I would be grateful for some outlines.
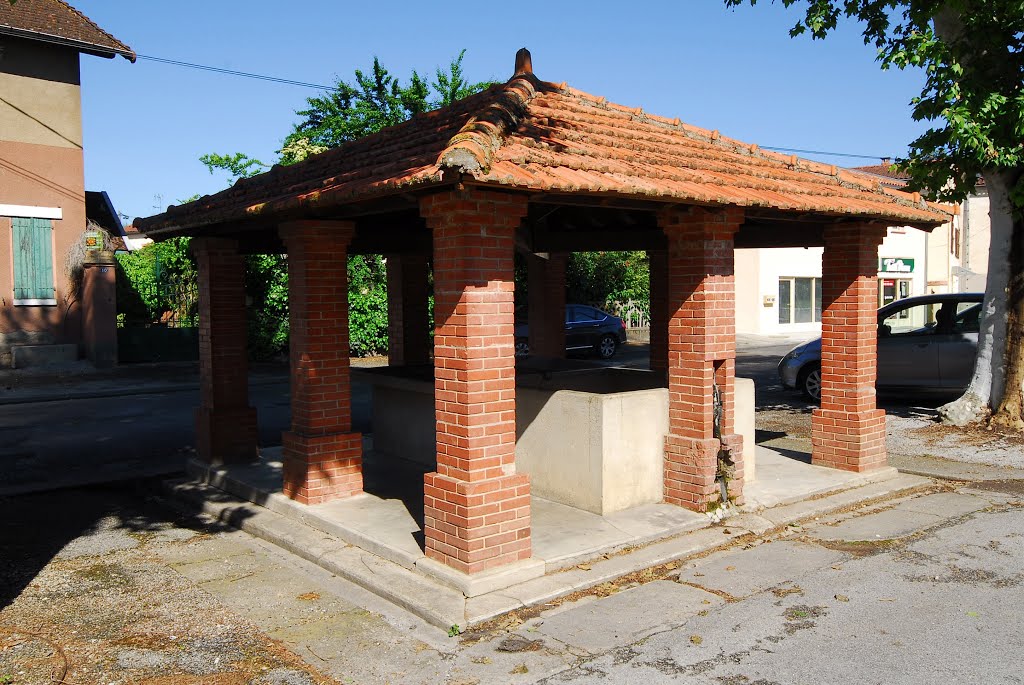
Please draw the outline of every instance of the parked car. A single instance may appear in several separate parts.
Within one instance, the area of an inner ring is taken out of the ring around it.
[[[876,387],[885,390],[922,391],[959,391],[965,389],[972,376],[976,354],[983,293],[947,293],[903,298],[878,309],[877,374]],[[808,399],[820,400],[821,386],[821,337],[794,347],[783,357],[778,366],[778,373],[784,387],[799,389]]]
[[[593,353],[603,359],[608,359],[614,356],[619,346],[626,343],[626,324],[621,318],[587,305],[568,304],[565,311],[565,335],[567,352],[582,352]],[[529,334],[528,323],[518,323],[515,328],[515,352],[517,357],[526,357],[529,353]]]

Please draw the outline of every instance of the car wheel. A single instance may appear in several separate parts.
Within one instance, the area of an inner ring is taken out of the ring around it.
[[[618,343],[615,337],[611,335],[605,335],[600,340],[596,349],[598,354],[601,359],[609,359],[614,356],[617,350]]]
[[[804,367],[799,373],[797,380],[797,387],[801,390],[805,397],[816,402],[820,402],[821,396],[821,368],[820,364],[811,364]]]
[[[518,338],[515,342],[515,357],[528,357],[530,349],[529,347],[528,340],[524,338]]]

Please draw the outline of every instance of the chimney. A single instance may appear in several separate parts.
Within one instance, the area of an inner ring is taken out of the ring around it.
[[[530,52],[525,47],[518,50],[516,56],[515,67],[515,71],[514,75],[533,74],[532,65],[532,60]]]
[[[891,158],[887,157],[881,159],[881,165],[885,167],[887,167],[891,166],[892,162],[891,163]]]

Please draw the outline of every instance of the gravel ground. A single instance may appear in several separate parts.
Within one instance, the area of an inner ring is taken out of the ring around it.
[[[337,682],[321,674],[165,564],[160,555],[173,547],[193,544],[219,531],[192,521],[176,521],[158,509],[140,508],[138,496],[112,486],[7,498],[0,539],[7,560],[0,569],[0,683],[7,685],[32,685],[55,682],[78,685],[323,685]]]
[[[989,430],[980,427],[963,429],[944,425],[938,422],[936,408],[951,398],[913,398],[905,399],[882,396],[879,403],[887,412],[887,447],[890,455],[901,455],[911,457],[937,457],[967,463],[1024,469],[1024,435]],[[811,413],[814,406],[803,400],[797,392],[783,389],[779,384],[759,387],[755,420],[758,443],[782,452],[809,452],[811,444]]]

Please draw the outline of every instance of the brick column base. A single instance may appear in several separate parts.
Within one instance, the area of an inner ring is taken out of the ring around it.
[[[284,480],[283,491],[286,496],[303,504],[315,504],[362,493],[362,436],[358,433],[341,433],[321,435],[304,435],[289,431],[282,433],[284,463]]]
[[[669,434],[665,438],[664,483],[664,502],[698,511],[706,511],[709,502],[717,499],[718,486],[714,479],[720,442],[716,438],[698,439]]]
[[[664,487],[664,502],[698,511],[707,511],[709,503],[720,501],[720,487],[715,479],[719,449],[721,445],[732,449],[732,456],[735,467],[735,475],[727,484],[728,494],[733,504],[743,505],[743,479],[742,434],[725,435],[721,441],[715,438],[698,439],[675,435],[665,436]]]
[[[739,434],[724,435],[721,442],[725,448],[730,450],[734,466],[733,478],[727,482],[727,492],[732,502],[737,505],[744,504],[743,490],[745,482],[744,473],[745,466],[743,456],[743,436]]]
[[[528,559],[531,555],[530,478],[525,474],[516,474],[479,481],[464,481],[429,472],[424,481],[425,555],[464,573],[470,574]]]
[[[856,472],[875,470],[887,466],[886,437],[886,423],[884,410],[878,409],[852,414],[848,412],[817,408],[812,413],[812,464]]]
[[[222,409],[200,406],[194,412],[197,437],[197,452],[209,465],[218,465],[251,461],[256,459],[257,429],[257,410],[251,407]]]

